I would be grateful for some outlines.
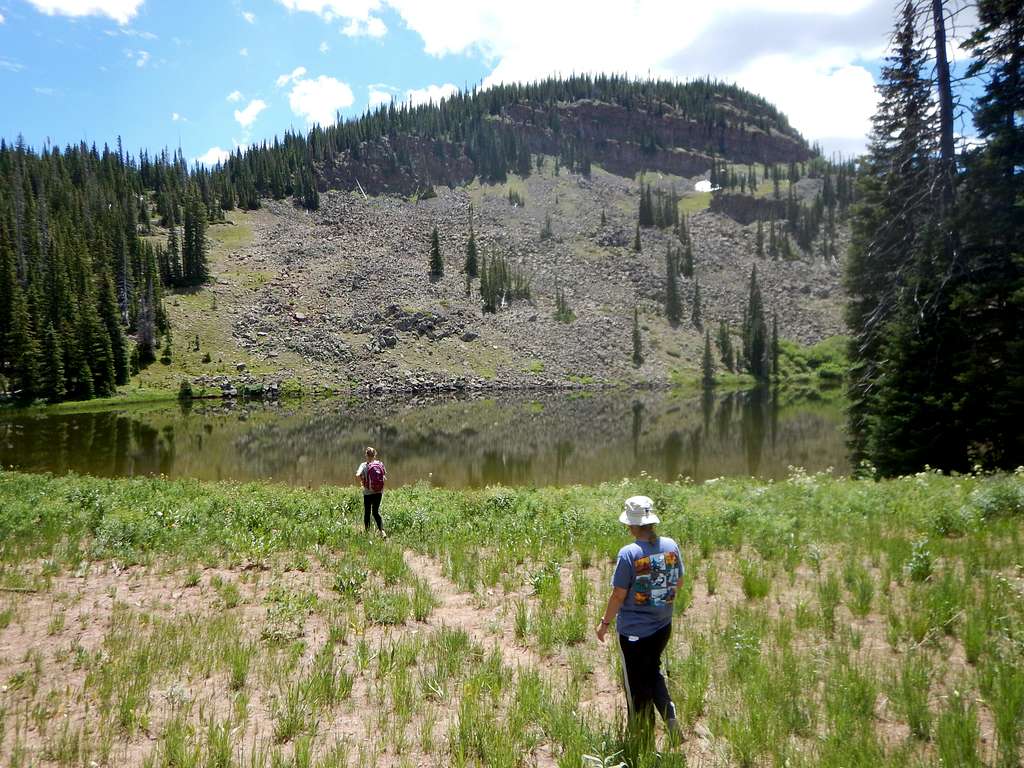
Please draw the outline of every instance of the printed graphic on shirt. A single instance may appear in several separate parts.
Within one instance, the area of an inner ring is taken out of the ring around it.
[[[680,570],[677,554],[672,552],[644,556],[635,561],[634,603],[639,606],[663,607],[673,605],[680,576]]]

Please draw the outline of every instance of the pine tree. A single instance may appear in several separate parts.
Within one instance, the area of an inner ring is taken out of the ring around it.
[[[16,283],[11,298],[11,321],[5,340],[8,367],[6,371],[9,381],[9,391],[13,392],[17,398],[23,401],[31,401],[37,394],[40,383],[40,349],[32,327],[28,304],[20,287]]]
[[[123,331],[117,312],[112,283],[108,276],[100,278],[99,307],[100,315],[110,342],[113,361],[116,385],[122,385],[128,382],[129,376],[128,354]]]
[[[699,330],[703,330],[702,314],[701,295],[699,282],[695,283],[693,303],[691,315],[691,320],[695,328]]]
[[[979,25],[965,45],[974,60],[968,75],[983,77],[984,90],[976,103],[973,118],[982,144],[967,155],[961,195],[957,203],[961,212],[965,267],[950,300],[959,308],[960,334],[954,358],[960,387],[956,395],[957,418],[965,425],[965,448],[971,459],[986,468],[1013,469],[1024,464],[1024,431],[1019,428],[1020,413],[1024,413],[1024,335],[1020,331],[1020,318],[1024,316],[1024,173],[1024,128],[1018,114],[1024,99],[1024,59],[1019,42],[1024,31],[1024,4],[982,0],[977,5]]]
[[[713,387],[715,382],[715,375],[714,364],[711,347],[710,331],[705,331],[705,340],[704,351],[702,361],[702,383],[705,388]]]
[[[641,247],[640,226],[638,222],[636,229],[634,244],[634,251],[638,253],[641,252]]]
[[[3,374],[9,359],[7,352],[7,334],[2,330],[12,327],[12,311],[15,291],[19,288],[17,281],[17,274],[15,264],[14,247],[11,238],[13,234],[13,226],[8,228],[2,218],[0,218],[0,374]]]
[[[479,289],[481,300],[482,311],[485,313],[496,313],[497,309],[496,294],[492,287],[491,273],[486,256],[482,256],[480,271]]]
[[[569,304],[564,290],[560,286],[556,285],[555,294],[556,307],[554,317],[557,321],[565,323],[570,323],[575,319],[575,315],[572,310]]]
[[[475,234],[471,228],[466,247],[466,256],[464,266],[464,271],[469,278],[476,278],[478,275],[478,265],[477,248],[475,240]]]
[[[722,364],[729,372],[735,372],[736,368],[735,354],[732,342],[731,333],[728,324],[723,319],[719,325],[718,333],[716,339],[716,344]]]
[[[167,279],[164,285],[171,286],[180,286],[185,284],[182,266],[180,249],[177,228],[172,219],[168,235],[167,252],[166,260],[168,265],[167,270]]]
[[[743,356],[749,373],[758,379],[765,379],[769,373],[768,368],[770,364],[768,342],[768,335],[764,315],[763,302],[759,285],[757,279],[756,263],[752,268],[749,284],[748,300],[745,314],[743,330]]]
[[[49,323],[44,333],[41,354],[41,366],[39,396],[44,397],[50,403],[57,403],[62,401],[66,395],[64,376],[63,353],[58,335],[52,323]]]
[[[772,320],[771,343],[771,373],[777,379],[779,376],[779,359],[780,355],[777,314],[773,312]]]
[[[670,243],[666,250],[666,289],[665,308],[666,318],[671,325],[676,326],[681,319],[682,307],[679,293],[676,258]]]
[[[207,221],[206,207],[194,186],[189,192],[185,205],[184,228],[182,247],[182,260],[183,282],[187,285],[198,285],[204,283],[208,278],[206,235]]]
[[[473,218],[473,207],[471,202],[469,209],[469,238],[467,242],[465,260],[463,270],[467,277],[467,296],[469,293],[469,280],[478,276],[478,254],[474,231]]]
[[[654,206],[652,192],[650,185],[641,184],[640,200],[638,218],[638,225],[644,227],[654,226],[655,221]]]
[[[755,242],[756,242],[756,253],[759,258],[764,258],[764,233],[762,220],[759,218],[757,221],[757,226]]]
[[[687,278],[692,278],[694,274],[694,263],[692,246],[688,238],[683,247],[681,264],[680,265],[680,273]]]
[[[873,119],[873,133],[859,183],[860,202],[854,212],[846,279],[848,291],[847,322],[851,329],[849,398],[850,441],[855,463],[868,457],[884,472],[901,471],[896,464],[913,465],[914,458],[882,455],[909,438],[923,451],[931,449],[936,439],[925,436],[937,429],[935,413],[926,417],[919,411],[923,382],[898,379],[894,374],[918,372],[928,377],[930,365],[922,359],[911,365],[898,362],[904,355],[922,351],[914,331],[918,310],[910,296],[919,295],[914,264],[923,265],[935,231],[933,189],[936,142],[930,84],[923,76],[927,55],[919,41],[913,2],[904,4],[893,41],[893,54],[882,69],[878,110]],[[881,436],[882,408],[890,415],[885,438]]]
[[[545,215],[545,220],[540,232],[540,240],[552,239],[553,234],[551,217],[549,213]]]
[[[600,221],[600,225],[603,229],[605,227],[607,222],[605,210],[606,209],[602,208]]]
[[[694,260],[690,229],[685,218],[679,220],[678,228],[679,236],[682,248],[682,257],[679,261],[679,266],[681,274],[687,278],[692,278],[694,274]]]
[[[438,279],[442,277],[444,272],[444,264],[441,252],[438,231],[436,226],[434,226],[431,235],[431,244],[429,264],[429,274],[432,279]]]
[[[640,328],[638,317],[638,308],[634,307],[634,313],[632,335],[632,360],[634,367],[640,367],[643,363],[642,344]]]
[[[167,329],[162,347],[162,352],[160,362],[164,365],[170,365],[172,361],[172,333],[170,329]]]

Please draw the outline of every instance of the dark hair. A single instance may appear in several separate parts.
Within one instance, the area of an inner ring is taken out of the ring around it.
[[[375,458],[377,451],[372,447],[368,446],[365,450],[366,456],[370,458]]]

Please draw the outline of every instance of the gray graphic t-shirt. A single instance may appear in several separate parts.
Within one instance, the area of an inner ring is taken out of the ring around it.
[[[685,570],[677,544],[670,537],[660,536],[655,542],[637,541],[625,546],[620,550],[615,571],[612,578],[612,586],[629,590],[617,619],[617,632],[625,636],[646,637],[671,623],[676,592]]]

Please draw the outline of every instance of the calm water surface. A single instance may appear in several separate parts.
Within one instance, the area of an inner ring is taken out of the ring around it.
[[[365,445],[376,445],[388,467],[390,485],[425,482],[446,487],[476,487],[490,484],[525,485],[591,484],[646,473],[662,479],[689,477],[697,481],[724,475],[752,475],[767,478],[785,477],[792,465],[815,471],[831,467],[838,473],[848,473],[841,404],[817,400],[782,402],[764,390],[717,396],[678,397],[665,393],[567,394],[489,399],[349,403],[340,401],[278,405],[240,404],[228,408],[219,402],[199,401],[187,406],[142,406],[73,414],[17,414],[0,417],[0,464],[28,471],[74,472],[105,476],[162,475],[210,480],[273,480],[297,485],[350,484]]]

